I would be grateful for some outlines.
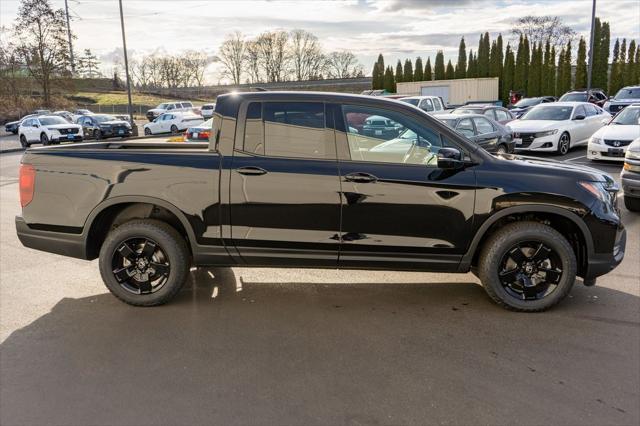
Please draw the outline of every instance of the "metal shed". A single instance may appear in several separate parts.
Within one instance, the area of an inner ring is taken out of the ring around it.
[[[422,81],[414,82],[403,82],[397,84],[397,93],[408,96],[423,95],[428,95],[439,96],[443,98],[446,104],[456,105],[460,105],[470,101],[495,101],[499,99],[499,79],[495,77],[487,78],[476,78],[445,80]]]

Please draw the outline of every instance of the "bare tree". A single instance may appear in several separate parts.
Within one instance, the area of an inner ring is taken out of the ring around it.
[[[575,38],[576,32],[571,28],[563,23],[559,17],[555,16],[533,16],[529,15],[517,19],[513,24],[511,31],[514,40],[518,40],[522,36],[526,36],[532,46],[534,42],[537,44],[544,44],[548,39],[552,46],[560,47],[566,45]]]
[[[325,69],[326,61],[317,37],[311,33],[300,29],[296,29],[290,32],[291,43],[290,50],[290,57],[294,75],[298,81],[314,79],[321,75]]]
[[[349,78],[358,77],[363,75],[363,70],[356,57],[351,51],[333,51],[327,57],[327,64],[328,74],[330,78]]]
[[[259,63],[265,74],[268,82],[276,82],[285,81],[287,74],[287,70],[289,58],[288,51],[288,46],[289,36],[287,32],[283,31],[269,31],[261,34],[255,41],[258,52],[258,57]]]
[[[246,43],[241,32],[235,32],[228,36],[219,48],[218,57],[223,67],[223,75],[231,79],[235,85],[240,84],[243,71],[243,65],[245,61],[245,57]]]
[[[245,43],[245,47],[244,62],[246,65],[246,71],[249,76],[248,81],[252,83],[257,83],[262,81],[261,75],[260,64],[260,55],[257,43],[254,41],[249,41]]]
[[[8,39],[8,31],[4,26],[0,30],[0,97],[6,97],[12,99],[14,103],[18,104],[20,91],[19,89],[22,75],[23,65],[16,51],[15,45]]]
[[[70,77],[70,66],[67,34],[65,24],[65,15],[63,9],[54,9],[48,0],[22,0],[19,7],[14,29],[17,40],[16,51],[30,74],[38,83],[42,90],[44,105],[51,105],[52,78],[57,77]]]
[[[184,63],[190,76],[190,82],[198,87],[203,87],[205,80],[205,71],[207,67],[213,60],[205,52],[191,51],[187,51],[184,55]]]

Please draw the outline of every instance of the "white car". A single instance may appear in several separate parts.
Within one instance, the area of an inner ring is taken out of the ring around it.
[[[443,104],[442,99],[436,96],[411,96],[398,99],[398,100],[415,106],[430,114],[436,113],[440,113],[444,112],[445,108]]]
[[[192,112],[194,108],[192,103],[188,101],[174,101],[160,104],[155,108],[148,110],[146,114],[147,117],[150,122],[154,120],[162,114],[168,112],[178,112],[185,111]]]
[[[555,152],[562,155],[566,154],[571,147],[587,144],[591,136],[598,130],[611,120],[611,115],[598,106],[585,102],[556,102],[554,103],[537,105],[529,110],[519,119],[510,122],[506,125],[512,131],[516,150],[522,150],[548,152]]]
[[[144,125],[144,135],[150,135],[168,133],[177,134],[178,132],[186,130],[187,128],[195,126],[204,122],[203,117],[189,112],[172,112],[163,114],[158,117],[153,121]]]
[[[39,116],[28,118],[23,121],[18,129],[19,139],[23,148],[27,148],[34,143],[41,143],[42,145],[57,144],[64,141],[78,142],[83,140],[82,126],[76,124],[70,123],[60,116],[46,115],[48,116]]]
[[[215,110],[216,103],[210,103],[206,104],[203,104],[200,110],[202,116],[205,120],[208,119],[212,118],[213,114]]]
[[[591,160],[611,160],[624,161],[626,151],[631,142],[640,137],[640,104],[636,104],[627,107],[615,116],[613,120],[608,124],[593,134],[588,143],[587,158]]]

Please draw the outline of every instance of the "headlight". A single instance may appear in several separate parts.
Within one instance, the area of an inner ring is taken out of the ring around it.
[[[601,138],[593,137],[593,135],[590,139],[589,143],[598,144],[598,145],[602,144],[602,140]]]
[[[639,160],[640,160],[640,151],[632,150],[627,150],[625,157],[628,159]]]
[[[558,131],[558,129],[552,129],[554,130],[550,130],[542,132],[535,133],[535,136],[536,138],[541,137],[553,135],[557,133]]]

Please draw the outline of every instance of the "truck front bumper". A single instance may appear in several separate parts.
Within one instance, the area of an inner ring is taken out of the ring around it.
[[[587,267],[583,277],[586,280],[591,280],[606,274],[616,268],[622,261],[624,257],[626,245],[626,229],[622,228],[617,231],[616,239],[611,253],[596,253],[590,256],[587,262]]]
[[[87,259],[85,241],[83,235],[79,233],[59,232],[36,229],[28,225],[22,216],[16,216],[15,220],[17,235],[20,241],[25,247],[61,255],[82,259]]]

